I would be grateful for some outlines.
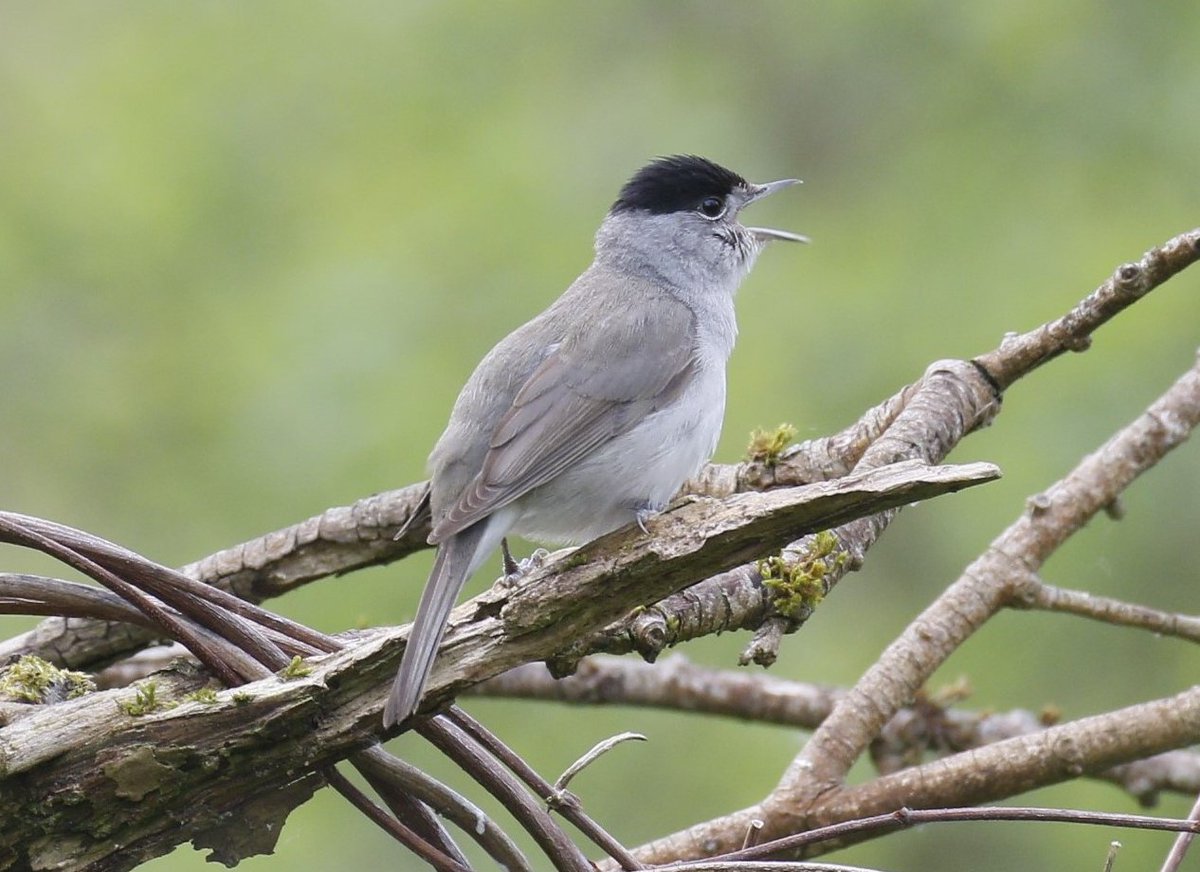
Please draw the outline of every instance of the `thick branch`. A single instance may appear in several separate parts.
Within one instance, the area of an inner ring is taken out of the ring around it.
[[[1200,686],[1179,694],[1056,726],[1040,732],[1009,739],[881,777],[865,784],[831,791],[812,807],[810,821],[821,823],[846,820],[891,811],[903,806],[924,808],[984,802],[1023,793],[1036,788],[1102,772],[1120,764],[1200,741]]]
[[[111,694],[18,716],[0,732],[0,820],[12,825],[16,808],[45,815],[24,831],[52,833],[20,848],[43,863],[96,858],[95,868],[121,868],[182,838],[211,839],[221,811],[316,786],[309,773],[372,741],[383,687],[395,664],[394,633],[365,634],[361,648],[321,659],[313,676],[284,683],[272,678],[220,696],[213,707],[193,702],[161,714],[104,721],[101,705],[112,714]],[[638,603],[676,591],[696,578],[778,547],[801,530],[846,523],[850,515],[833,500],[802,522],[783,499],[734,501],[731,516],[704,502],[673,512],[654,525],[659,538],[647,544],[619,532],[539,573],[529,588],[487,594],[457,612],[446,645],[461,660],[434,673],[433,692],[444,695],[523,660],[543,658],[575,634],[614,620]],[[255,599],[320,576],[389,560],[423,546],[420,518],[397,543],[390,534],[412,515],[423,491],[418,485],[339,509],[188,568],[196,576],[228,582],[243,596]],[[1200,231],[1193,231],[1126,267],[1066,319],[1018,338],[976,361],[970,397],[988,395],[1065,350],[1081,350],[1094,327],[1200,256]],[[917,388],[908,388],[879,408],[877,416],[822,446],[829,454],[795,469],[799,481],[837,473],[853,464],[860,470],[908,456],[940,457],[984,418],[966,395],[922,407]],[[795,766],[765,809],[775,830],[825,816],[848,793],[837,782],[872,732],[850,730],[846,747],[827,735],[818,766]],[[828,721],[844,715],[864,726],[893,712],[895,700],[884,692],[878,708],[851,692]],[[781,483],[789,473],[785,458],[783,479],[776,469],[716,475],[702,486],[737,488]],[[103,820],[107,842],[122,845],[121,857],[88,854],[80,849],[105,850],[89,841],[96,820]],[[1145,742],[1178,740],[1182,725],[1155,721],[1143,727]],[[1089,744],[1087,764],[1122,758],[1128,748]],[[121,653],[138,640],[132,635],[83,655],[92,659]],[[111,732],[102,767],[98,765],[85,741]],[[932,621],[923,628],[930,649],[955,643],[937,635],[944,627]],[[892,690],[907,688],[921,672],[902,663]],[[1035,500],[1031,514],[1055,514],[1054,500]],[[871,542],[886,521],[866,521],[863,541]],[[875,513],[914,499],[908,495],[872,506]],[[745,815],[733,815],[734,840],[745,832]],[[709,827],[705,853],[725,836]],[[699,848],[700,838],[667,858],[675,859]],[[66,783],[80,789],[67,798],[53,786]],[[1148,703],[1136,716],[1152,718],[1160,714]],[[917,658],[920,646],[909,645],[901,654]],[[74,654],[74,639],[60,649]],[[287,739],[304,735],[303,747]]]
[[[989,464],[973,464],[957,467],[926,467],[920,464],[898,464],[887,468],[828,482],[766,492],[738,494],[722,503],[702,499],[658,517],[649,524],[653,539],[642,544],[637,528],[623,529],[582,547],[526,577],[515,595],[494,590],[456,610],[456,614],[499,614],[512,647],[499,646],[476,622],[462,627],[453,616],[442,646],[442,662],[454,662],[455,679],[447,680],[436,667],[427,688],[428,703],[524,662],[539,659],[564,648],[589,628],[601,625],[751,557],[772,551],[800,531],[825,529],[850,514],[875,511],[919,499],[927,490],[957,489],[994,478],[999,472]],[[553,631],[557,641],[539,655],[520,650],[523,634]],[[935,483],[930,475],[936,470],[948,470],[943,481]]]
[[[569,675],[581,657],[594,653],[623,653],[634,650],[652,661],[666,648],[692,638],[740,629],[762,627],[743,659],[769,666],[783,631],[792,632],[808,620],[819,597],[784,614],[777,608],[778,592],[764,585],[758,562],[754,562],[714,575],[592,635],[579,638],[550,662],[555,675]],[[858,472],[916,458],[925,462],[938,462],[969,432],[990,420],[998,408],[992,387],[970,363],[946,359],[930,365],[921,381],[907,387],[832,441],[857,457]],[[866,554],[900,509],[894,508],[836,526],[823,535],[832,538],[824,548],[810,535],[798,538],[782,547],[776,563],[779,573],[811,573],[815,561],[825,562],[818,575],[821,596],[828,594],[843,576],[861,566]],[[806,443],[819,458],[828,450],[828,443]],[[868,434],[872,441],[868,450],[861,447]]]
[[[1029,510],[995,540],[985,553],[889,647],[824,724],[782,780],[771,804],[780,809],[796,809],[797,793],[839,781],[884,724],[922,686],[935,669],[1011,597],[1024,572],[1035,571],[1071,535],[1114,500],[1122,490],[1184,440],[1200,421],[1200,365],[1199,361],[1147,410],[1081,463],[1069,475],[1029,503]]]
[[[97,869],[122,869],[189,838],[208,845],[217,840],[204,834],[225,824],[227,814],[296,782],[315,788],[307,776],[376,741],[384,693],[399,658],[395,640],[406,631],[366,633],[355,649],[312,659],[313,673],[289,680],[267,679],[217,693],[215,704],[196,701],[133,718],[115,704],[134,697],[133,690],[101,692],[55,706],[33,707],[0,729],[0,848],[36,866],[68,844]],[[436,698],[520,663],[547,657],[579,630],[602,625],[650,598],[658,598],[721,566],[744,560],[753,550],[774,548],[801,529],[819,528],[854,515],[992,480],[998,473],[988,464],[954,468],[896,467],[829,483],[734,497],[727,501],[701,500],[667,513],[651,522],[654,538],[646,540],[635,530],[619,531],[543,569],[526,585],[489,592],[456,610],[443,657],[430,685]],[[173,700],[200,683],[194,677],[175,684],[160,676],[159,700]],[[97,820],[104,820],[106,838],[99,843],[90,836]]]
[[[759,806],[703,823],[645,846],[636,856],[649,860],[711,856],[714,851],[734,851],[751,819],[767,820],[765,839],[807,829],[817,797],[834,789],[881,728],[926,681],[930,673],[1012,596],[1007,581],[1015,576],[1011,570],[1034,571],[1070,535],[1096,513],[1112,503],[1126,485],[1185,439],[1200,418],[1200,377],[1193,368],[1142,416],[1080,465],[1073,475],[1030,503],[1030,513],[1019,520],[894,642],[820,728],[786,773],[775,791]],[[1200,230],[1193,230],[1146,254],[1134,270],[1124,267],[1072,313],[1087,310],[1087,316],[1071,316],[1005,345],[975,362],[1000,388],[1070,347],[1084,348],[1090,332],[1126,305],[1200,257]]]
[[[711,669],[691,662],[677,653],[652,666],[632,659],[600,655],[585,659],[575,675],[556,680],[539,664],[527,664],[477,685],[470,694],[554,701],[578,705],[630,705],[723,716],[808,730],[817,728],[846,693],[846,689],[778,678],[762,672]],[[1002,712],[974,711],[963,708],[947,708],[923,695],[897,712],[871,747],[871,756],[879,772],[892,773],[919,763],[927,754],[943,755],[969,750],[1004,740],[1041,732],[1052,724],[1045,714],[1021,709]],[[1171,751],[1095,773],[1094,777],[1121,787],[1145,805],[1154,804],[1162,791],[1194,795],[1200,791],[1200,754],[1189,751]]]

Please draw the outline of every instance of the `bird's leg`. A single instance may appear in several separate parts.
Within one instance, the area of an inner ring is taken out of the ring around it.
[[[506,537],[501,542],[501,546],[504,575],[497,582],[506,588],[517,584],[528,573],[541,567],[550,553],[545,548],[538,548],[528,557],[518,561],[511,554]]]
[[[641,531],[646,535],[650,535],[649,531],[646,526],[646,522],[660,514],[666,507],[666,503],[654,503],[647,501],[634,506],[635,518],[635,522]]]
[[[634,506],[635,522],[641,531],[645,534],[650,535],[645,523],[667,510],[712,498],[694,494],[685,494],[667,503],[654,504],[648,501]]]
[[[501,539],[501,545],[504,573],[506,577],[515,576],[519,574],[520,570],[520,566],[514,559],[511,553],[506,537]]]

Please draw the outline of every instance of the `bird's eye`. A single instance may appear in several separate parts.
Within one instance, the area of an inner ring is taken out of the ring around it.
[[[700,204],[699,210],[704,216],[710,219],[716,219],[721,217],[725,212],[725,204],[722,199],[714,196],[706,197]]]

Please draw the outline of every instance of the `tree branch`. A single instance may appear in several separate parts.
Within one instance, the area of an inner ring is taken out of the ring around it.
[[[224,832],[230,811],[261,801],[272,803],[276,828],[290,806],[278,807],[288,796],[303,800],[319,782],[308,775],[376,742],[385,692],[398,661],[396,640],[407,630],[365,633],[353,649],[309,659],[311,673],[283,679],[273,677],[214,694],[211,702],[183,700],[203,682],[197,677],[156,677],[158,709],[134,718],[114,703],[135,696],[130,690],[99,692],[55,706],[34,706],[0,730],[0,849],[39,863],[46,859],[46,834],[58,845],[72,844],[96,868],[123,869],[189,838],[205,844],[221,843],[209,831]],[[619,531],[540,570],[529,584],[486,593],[456,610],[441,663],[429,685],[436,699],[526,660],[547,658],[581,628],[599,626],[646,601],[684,586],[717,566],[742,560],[756,548],[769,548],[807,528],[991,480],[998,474],[991,465],[931,468],[909,464],[832,482],[686,504],[653,520],[650,540],[633,530]],[[92,819],[106,820],[106,838],[99,844],[87,834]],[[284,788],[295,783],[305,790],[289,793]],[[68,795],[52,785],[72,784]],[[138,802],[127,802],[129,791],[136,789]],[[304,735],[304,742],[282,740]],[[104,748],[98,764],[95,748]]]
[[[456,610],[430,688],[429,706],[519,663],[551,657],[584,635],[628,618],[632,609],[675,595],[715,572],[714,590],[748,592],[722,620],[760,628],[750,656],[769,660],[782,634],[803,624],[815,601],[860,561],[900,505],[995,477],[985,464],[953,469],[895,464],[913,458],[937,462],[966,434],[988,422],[998,409],[998,391],[1067,350],[1083,350],[1096,327],[1200,256],[1199,229],[1170,241],[1117,273],[1064,318],[1006,342],[972,362],[943,361],[841,434],[788,450],[777,461],[708,468],[692,488],[723,493],[772,488],[679,506],[652,522],[653,538],[621,530],[545,566],[518,588],[490,591]],[[207,700],[183,698],[203,680],[187,671],[155,677],[159,707],[140,705],[140,717],[113,704],[134,697],[131,690],[101,692],[53,707],[5,708],[0,739],[0,860],[14,855],[30,865],[68,862],[121,870],[190,837],[200,846],[228,842],[230,811],[264,824],[245,837],[267,841],[291,807],[306,799],[335,761],[374,744],[384,690],[396,664],[402,630],[363,633],[352,649],[310,658],[312,674],[265,678]],[[852,789],[842,784],[846,771],[935,668],[996,609],[1014,603],[1021,586],[1062,541],[1186,435],[1196,423],[1197,374],[1194,369],[1140,419],[1043,496],[898,640],[857,686],[839,699],[773,794],[760,804],[637,850],[638,861],[671,861],[740,847],[751,819],[764,818],[766,839],[879,806],[972,801],[1094,771],[1196,740],[1200,697],[1193,691],[1010,739],[890,774]],[[255,652],[233,674],[258,675],[278,660],[283,638],[324,651],[341,644],[238,601],[198,592],[195,578],[218,582],[254,600],[320,577],[391,560],[424,546],[423,484],[362,500],[192,565],[181,575],[81,539],[67,549],[97,565],[96,573],[127,574],[154,594],[138,600],[140,613],[175,632],[203,628],[191,641],[199,649],[213,630]],[[46,622],[33,633],[0,648],[0,654],[41,646],[71,664],[92,663],[126,653],[155,634],[77,619]],[[82,614],[86,599],[43,585],[45,597],[11,597],[16,608],[44,608],[57,597]],[[560,868],[580,869],[580,855],[546,829],[546,852]],[[980,759],[994,768],[992,780],[976,778]],[[777,562],[746,563],[783,548]],[[97,820],[105,821],[103,845],[92,836]],[[832,546],[815,532],[833,526]],[[213,656],[230,664],[232,654],[215,647]],[[801,489],[786,484],[818,479]]]
[[[891,645],[823,723],[773,791],[762,803],[652,842],[634,853],[647,862],[706,856],[735,850],[751,819],[765,820],[764,837],[774,838],[811,828],[842,795],[841,779],[890,718],[918,691],[935,669],[1012,596],[1012,571],[1035,571],[1058,546],[1092,516],[1112,503],[1128,484],[1186,438],[1200,417],[1200,377],[1195,366],[1141,416],[1079,465],[1074,473],[1031,502],[1029,514],[1019,519]],[[1064,318],[1021,337],[1009,338],[999,349],[977,359],[977,369],[992,383],[1001,388],[1070,348],[1083,349],[1098,325],[1200,257],[1200,229],[1184,234],[1147,253],[1132,269],[1127,264]],[[885,456],[894,452],[883,444],[886,435],[864,455],[863,464],[877,451]],[[1173,737],[1150,753],[1171,749]],[[1106,765],[1138,758],[1138,752]],[[838,806],[838,813],[851,814],[846,807]]]
[[[573,676],[555,680],[541,664],[526,664],[478,685],[467,692],[472,695],[557,701],[575,705],[628,705],[721,716],[810,730],[817,728],[847,691],[843,688],[786,680],[759,672],[714,669],[693,664],[677,653],[653,665],[604,655],[586,658]],[[871,745],[871,756],[878,770],[887,774],[916,764],[928,753],[942,755],[970,750],[999,741],[1041,732],[1054,722],[1046,713],[1018,709],[1004,712],[981,712],[945,707],[924,692],[894,715]],[[1145,806],[1154,805],[1161,791],[1193,796],[1200,791],[1200,754],[1189,751],[1170,751],[1096,773],[1092,776],[1122,788]]]

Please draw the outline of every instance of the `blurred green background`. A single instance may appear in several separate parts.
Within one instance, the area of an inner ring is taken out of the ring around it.
[[[684,151],[707,155],[758,181],[796,175],[807,183],[757,208],[752,219],[812,235],[812,246],[769,250],[739,296],[741,339],[731,364],[728,415],[718,460],[736,461],[752,428],[792,420],[806,439],[840,428],[941,357],[969,356],[1061,313],[1124,261],[1200,221],[1200,5],[1063,2],[949,3],[356,3],[8,3],[0,11],[0,506],[83,527],[175,565],[370,493],[416,481],[461,383],[491,344],[552,300],[590,260],[591,235],[624,179],[650,156]],[[849,684],[899,630],[1045,486],[1134,415],[1191,364],[1200,334],[1200,273],[1193,269],[1102,330],[1091,353],[1062,359],[1012,390],[996,425],[966,442],[952,459],[998,462],[1003,481],[909,511],[785,649],[775,673],[800,679]],[[551,777],[600,737],[631,728],[652,741],[619,749],[574,783],[590,811],[631,845],[763,797],[804,738],[787,730],[631,710],[601,711],[471,700],[469,707]],[[937,676],[970,678],[978,708],[1060,706],[1069,718],[1169,693],[1193,682],[1198,658],[1181,643],[1047,615],[1003,614]],[[1046,568],[1051,582],[1193,611],[1200,463],[1193,443],[1129,491],[1125,521],[1096,520]],[[1156,866],[1170,843],[1165,835],[1012,824],[929,826],[831,857],[895,870],[1100,868],[1110,838],[1125,842],[1117,869]],[[273,857],[245,861],[244,869],[419,868],[343,802],[326,792],[292,816]],[[408,620],[430,561],[421,558],[327,582],[272,605],[326,631]],[[1130,812],[1136,803],[1113,788],[1088,784],[1043,791],[1020,801]],[[746,637],[730,635],[687,648],[693,660],[731,667]],[[395,749],[461,785],[464,781],[417,741],[401,738]],[[208,868],[188,846],[146,867],[160,871]],[[60,572],[52,564],[6,549],[4,569]],[[1170,797],[1159,811],[1184,815],[1188,801]],[[0,626],[6,637],[32,623],[7,617]]]

